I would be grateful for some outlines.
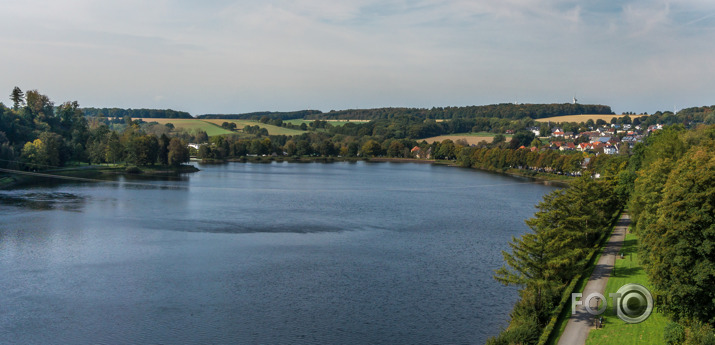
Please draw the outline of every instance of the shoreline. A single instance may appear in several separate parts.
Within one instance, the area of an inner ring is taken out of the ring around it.
[[[47,181],[47,179],[60,180],[68,180],[92,182],[103,181],[100,176],[117,175],[131,175],[136,176],[149,175],[166,176],[178,174],[196,172],[200,170],[192,165],[182,165],[178,168],[172,168],[161,166],[141,166],[143,167],[129,166],[112,167],[97,165],[95,166],[74,167],[48,170],[36,172],[5,169],[0,169],[1,176],[0,177],[0,190],[10,189],[19,186],[37,184]]]
[[[201,171],[193,165],[182,165],[179,169],[162,166],[113,166],[115,167],[97,165],[96,166],[73,167],[37,172],[18,171],[7,169],[0,169],[3,174],[0,178],[0,190],[8,189],[18,186],[41,182],[41,179],[53,178],[58,179],[96,181],[96,177],[110,175],[120,175],[149,176],[153,174],[163,176]],[[193,159],[190,161],[202,164],[225,164],[229,162],[248,163],[268,163],[277,162],[300,163],[318,163],[351,162],[363,161],[373,163],[409,163],[441,165],[469,169],[530,180],[547,185],[559,187],[568,187],[571,178],[558,175],[551,176],[540,173],[533,175],[515,169],[497,170],[472,167],[462,167],[451,161],[428,159],[379,157],[371,158],[349,157],[277,157],[268,156],[264,157],[245,157],[220,160],[211,160],[205,161]]]

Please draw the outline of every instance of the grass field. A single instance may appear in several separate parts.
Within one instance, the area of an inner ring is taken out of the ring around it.
[[[482,141],[486,141],[488,143],[492,143],[493,139],[497,134],[485,132],[476,132],[472,133],[460,133],[448,135],[444,135],[423,139],[429,143],[432,143],[436,141],[440,142],[447,139],[454,141],[461,139],[465,140],[471,145],[475,145]],[[512,135],[503,135],[508,138],[512,137]]]
[[[254,126],[258,125],[259,127],[267,129],[270,135],[299,135],[305,132],[304,131],[275,126],[274,125],[264,124],[256,121],[246,120],[220,119],[204,119],[200,121],[208,122],[214,124],[218,126],[225,122],[236,123],[238,129],[242,128],[249,125]]]
[[[609,123],[611,119],[615,117],[618,118],[625,116],[626,115],[617,115],[605,114],[607,115],[599,114],[585,114],[583,115],[571,115],[557,116],[545,118],[536,119],[536,121],[541,122],[557,122],[555,123],[564,122],[577,122],[575,123],[585,122],[591,119],[595,122],[599,119],[603,120]],[[638,115],[631,115],[630,114],[631,118],[638,117]],[[640,116],[645,116],[644,114]]]
[[[220,127],[223,122],[231,122],[236,123],[238,130],[248,125],[256,126],[257,125],[262,128],[266,128],[270,135],[299,135],[305,132],[271,125],[263,124],[257,121],[243,120],[215,119],[177,119],[155,118],[144,118],[141,120],[148,122],[157,122],[161,124],[172,123],[176,128],[180,128],[188,130],[199,129],[206,131],[209,136],[214,136],[228,134],[234,134],[236,133]]]
[[[216,125],[199,119],[178,119],[156,118],[142,118],[143,121],[148,122],[157,122],[160,124],[172,123],[177,129],[184,129],[190,131],[195,129],[199,129],[204,131],[210,136],[214,136],[226,134],[231,134],[232,132],[228,130],[221,128],[220,125]]]
[[[641,323],[629,324],[619,319],[612,308],[612,300],[608,297],[609,306],[604,315],[604,327],[599,329],[592,329],[586,341],[586,345],[601,345],[612,344],[617,345],[640,344],[664,344],[663,336],[665,327],[670,319],[654,310],[650,317]],[[649,289],[652,288],[643,269],[640,265],[637,250],[637,239],[635,235],[627,233],[622,250],[625,255],[625,259],[617,259],[615,266],[615,276],[609,277],[605,291],[604,296],[609,296],[609,293],[614,293],[622,286],[628,283],[634,283],[642,285]]]

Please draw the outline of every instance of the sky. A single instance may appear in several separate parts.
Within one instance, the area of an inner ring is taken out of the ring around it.
[[[0,102],[9,105],[12,88],[37,89],[57,103],[77,100],[83,107],[168,108],[198,114],[315,109],[324,111],[360,108],[395,107],[418,107],[422,108],[510,103],[568,103],[575,96],[581,104],[609,104],[615,112],[652,112],[715,104],[715,1],[707,0],[598,0],[361,0],[347,1],[325,0],[200,1],[178,0],[3,0],[0,4]]]

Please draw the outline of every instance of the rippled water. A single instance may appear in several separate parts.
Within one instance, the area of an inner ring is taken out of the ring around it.
[[[528,230],[522,221],[531,216],[542,195],[554,189],[524,180],[463,169],[419,164],[367,163],[320,164],[232,164],[200,167],[203,171],[176,179],[119,180],[106,183],[73,183],[0,191],[0,344],[228,343],[307,344],[430,344],[481,343],[504,327],[517,293],[496,283],[490,276],[502,263],[501,252],[512,237]]]

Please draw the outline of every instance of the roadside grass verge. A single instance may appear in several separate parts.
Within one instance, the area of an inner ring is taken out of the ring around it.
[[[648,280],[647,276],[639,262],[637,238],[634,234],[628,233],[625,238],[624,244],[621,252],[625,254],[623,259],[617,258],[615,265],[615,274],[608,280],[604,295],[607,299],[608,307],[604,315],[604,327],[599,329],[592,329],[586,341],[586,345],[606,345],[611,344],[615,345],[640,344],[664,344],[664,330],[670,319],[657,311],[657,304],[650,317],[641,323],[633,324],[626,323],[618,318],[609,294],[614,293],[625,284],[634,283],[642,285],[652,291],[652,287]]]

